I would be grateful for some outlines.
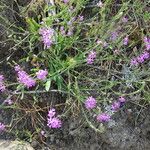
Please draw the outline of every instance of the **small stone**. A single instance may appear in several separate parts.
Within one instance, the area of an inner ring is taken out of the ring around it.
[[[36,147],[38,146],[38,142],[34,140],[33,142],[32,140],[31,146],[35,148]]]
[[[4,140],[0,140],[0,150],[16,150],[16,149],[20,150],[18,149],[23,150],[34,150],[30,145],[29,143],[21,141],[14,141]]]

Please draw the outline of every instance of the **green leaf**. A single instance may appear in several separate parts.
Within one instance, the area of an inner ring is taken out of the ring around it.
[[[51,80],[49,80],[46,82],[45,89],[47,91],[49,91],[51,84]]]
[[[32,33],[37,33],[38,30],[40,26],[34,19],[30,18],[26,18],[26,22],[28,23],[29,29]]]

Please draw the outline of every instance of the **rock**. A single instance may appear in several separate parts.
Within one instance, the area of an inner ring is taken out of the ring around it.
[[[31,146],[35,148],[36,147],[38,146],[38,142],[34,140],[33,142],[32,140]]]
[[[0,150],[17,150],[15,149],[20,150],[34,150],[30,145],[29,143],[20,141],[14,141],[4,140],[0,140]]]

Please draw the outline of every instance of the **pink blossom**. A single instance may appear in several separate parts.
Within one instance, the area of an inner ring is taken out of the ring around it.
[[[114,31],[115,32],[111,32],[110,40],[113,41],[115,41],[118,37],[118,32]]]
[[[150,55],[146,50],[142,55],[142,56],[144,59],[148,59]]]
[[[0,75],[0,81],[1,83],[4,79],[4,76],[2,75]]]
[[[47,126],[50,128],[60,128],[62,126],[62,122],[56,115],[55,109],[53,108],[49,110],[47,117]]]
[[[122,103],[123,103],[127,100],[125,98],[121,96],[122,97],[119,97],[118,101]]]
[[[52,118],[48,118],[48,123],[47,124],[49,128],[60,128],[62,125],[62,123],[60,119],[56,117]]]
[[[96,52],[92,51],[90,51],[86,60],[87,60],[87,64],[93,64],[94,61],[96,57]]]
[[[91,95],[90,98],[89,96],[85,102],[85,107],[90,110],[91,109],[95,108],[96,106],[96,102],[97,104],[95,97],[94,99]]]
[[[126,45],[127,45],[129,40],[128,36],[126,36],[123,40],[123,44]]]
[[[13,101],[11,99],[7,99],[3,102],[6,103],[9,105],[13,104]]]
[[[45,49],[46,48],[50,48],[53,43],[54,39],[54,30],[48,27],[43,27],[39,29],[39,33],[41,36],[42,40],[44,44]]]
[[[114,102],[111,107],[113,109],[111,110],[117,111],[120,107],[120,103],[118,102]]]
[[[19,65],[16,65],[14,68],[16,72],[20,71],[21,69]]]
[[[131,59],[130,65],[131,64],[133,66],[137,66],[139,64],[136,58],[135,58]]]
[[[18,81],[28,88],[35,86],[36,82],[33,78],[28,75],[25,71],[21,70],[21,67],[19,71],[17,71],[18,79]]]
[[[5,125],[4,124],[0,122],[0,132],[4,131],[5,129]]]
[[[4,76],[2,75],[0,75],[0,91],[3,92],[7,89],[6,88],[4,81]]]
[[[106,122],[110,121],[110,117],[111,119],[110,115],[106,114],[107,113],[101,113],[103,114],[99,114],[97,117],[97,121],[102,122]]]
[[[50,117],[50,118],[55,116],[56,112],[54,108],[53,108],[49,110],[48,113],[48,117]]]
[[[46,70],[39,70],[36,74],[37,78],[40,80],[45,80],[47,75],[48,75],[48,71]]]
[[[143,63],[144,61],[144,57],[141,55],[137,57],[137,61],[140,63]]]

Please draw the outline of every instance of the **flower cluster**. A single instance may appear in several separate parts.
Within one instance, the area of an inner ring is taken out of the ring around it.
[[[150,38],[148,37],[144,37],[144,40],[143,40],[145,44],[146,50],[150,50]]]
[[[110,121],[112,113],[113,114],[123,106],[126,101],[126,100],[125,98],[121,96],[121,97],[118,98],[118,100],[112,103],[110,111],[111,111],[111,114],[110,116],[110,113],[105,112],[103,113],[98,114],[96,118],[97,121],[102,122],[106,122]],[[97,101],[96,103],[96,99],[91,96],[89,97],[88,97],[84,104],[85,104],[86,109],[90,110],[96,107]],[[53,114],[53,112],[50,113]]]
[[[94,99],[91,95],[90,98],[89,96],[85,102],[85,107],[90,110],[91,109],[95,108],[96,106],[96,102],[97,104],[95,97]]]
[[[19,84],[20,82],[22,84],[28,88],[35,86],[36,82],[33,78],[29,76],[26,72],[21,69],[20,66],[16,66],[15,69],[16,73],[17,72]]]
[[[129,45],[128,44],[129,39],[127,35],[123,40],[123,44],[125,45]]]
[[[39,33],[42,37],[42,40],[44,44],[45,49],[46,48],[50,48],[53,43],[54,39],[54,30],[48,27],[42,27],[41,29],[40,27]]]
[[[136,66],[140,64],[141,63],[142,63],[148,59],[149,59],[150,55],[146,50],[145,52],[144,52],[140,55],[138,57],[132,58],[130,63],[132,66]]]
[[[96,52],[94,51],[90,51],[86,60],[87,62],[87,64],[93,64],[94,61],[96,57]]]
[[[0,132],[4,131],[5,129],[5,125],[4,124],[0,122]]]
[[[124,97],[120,97],[118,100],[118,101],[113,102],[113,104],[111,106],[112,110],[115,111],[119,110],[123,105],[125,102],[126,101]]]
[[[118,37],[118,32],[116,31],[112,32],[111,33],[110,40],[113,41],[115,41]]]
[[[102,122],[106,122],[110,121],[111,118],[110,115],[109,115],[106,113],[102,113],[98,115],[96,119],[98,120],[96,121]]]
[[[89,97],[88,97],[84,104],[85,104],[86,109],[90,110],[96,107],[97,101],[96,103],[96,99],[91,96]],[[100,113],[102,114],[97,115],[96,119],[98,120],[96,121],[103,122],[108,122],[110,119],[110,115],[109,115],[105,113]]]
[[[5,91],[6,87],[4,83],[4,76],[2,75],[0,75],[0,90],[1,92]]]
[[[60,119],[56,116],[56,112],[54,108],[53,108],[49,110],[47,117],[47,126],[50,128],[60,128],[62,125],[62,123]]]
[[[36,74],[37,78],[40,80],[45,80],[47,75],[48,75],[48,71],[46,70],[39,70]]]
[[[120,109],[124,104],[126,101],[127,100],[123,97],[118,97],[120,98],[111,105],[111,109],[112,113],[110,114],[112,114],[116,111]],[[108,113],[102,113],[97,116],[97,121],[102,122],[109,122],[111,118],[111,115]]]
[[[4,103],[9,105],[13,104],[13,101],[12,100],[8,98],[8,99],[5,100]]]

